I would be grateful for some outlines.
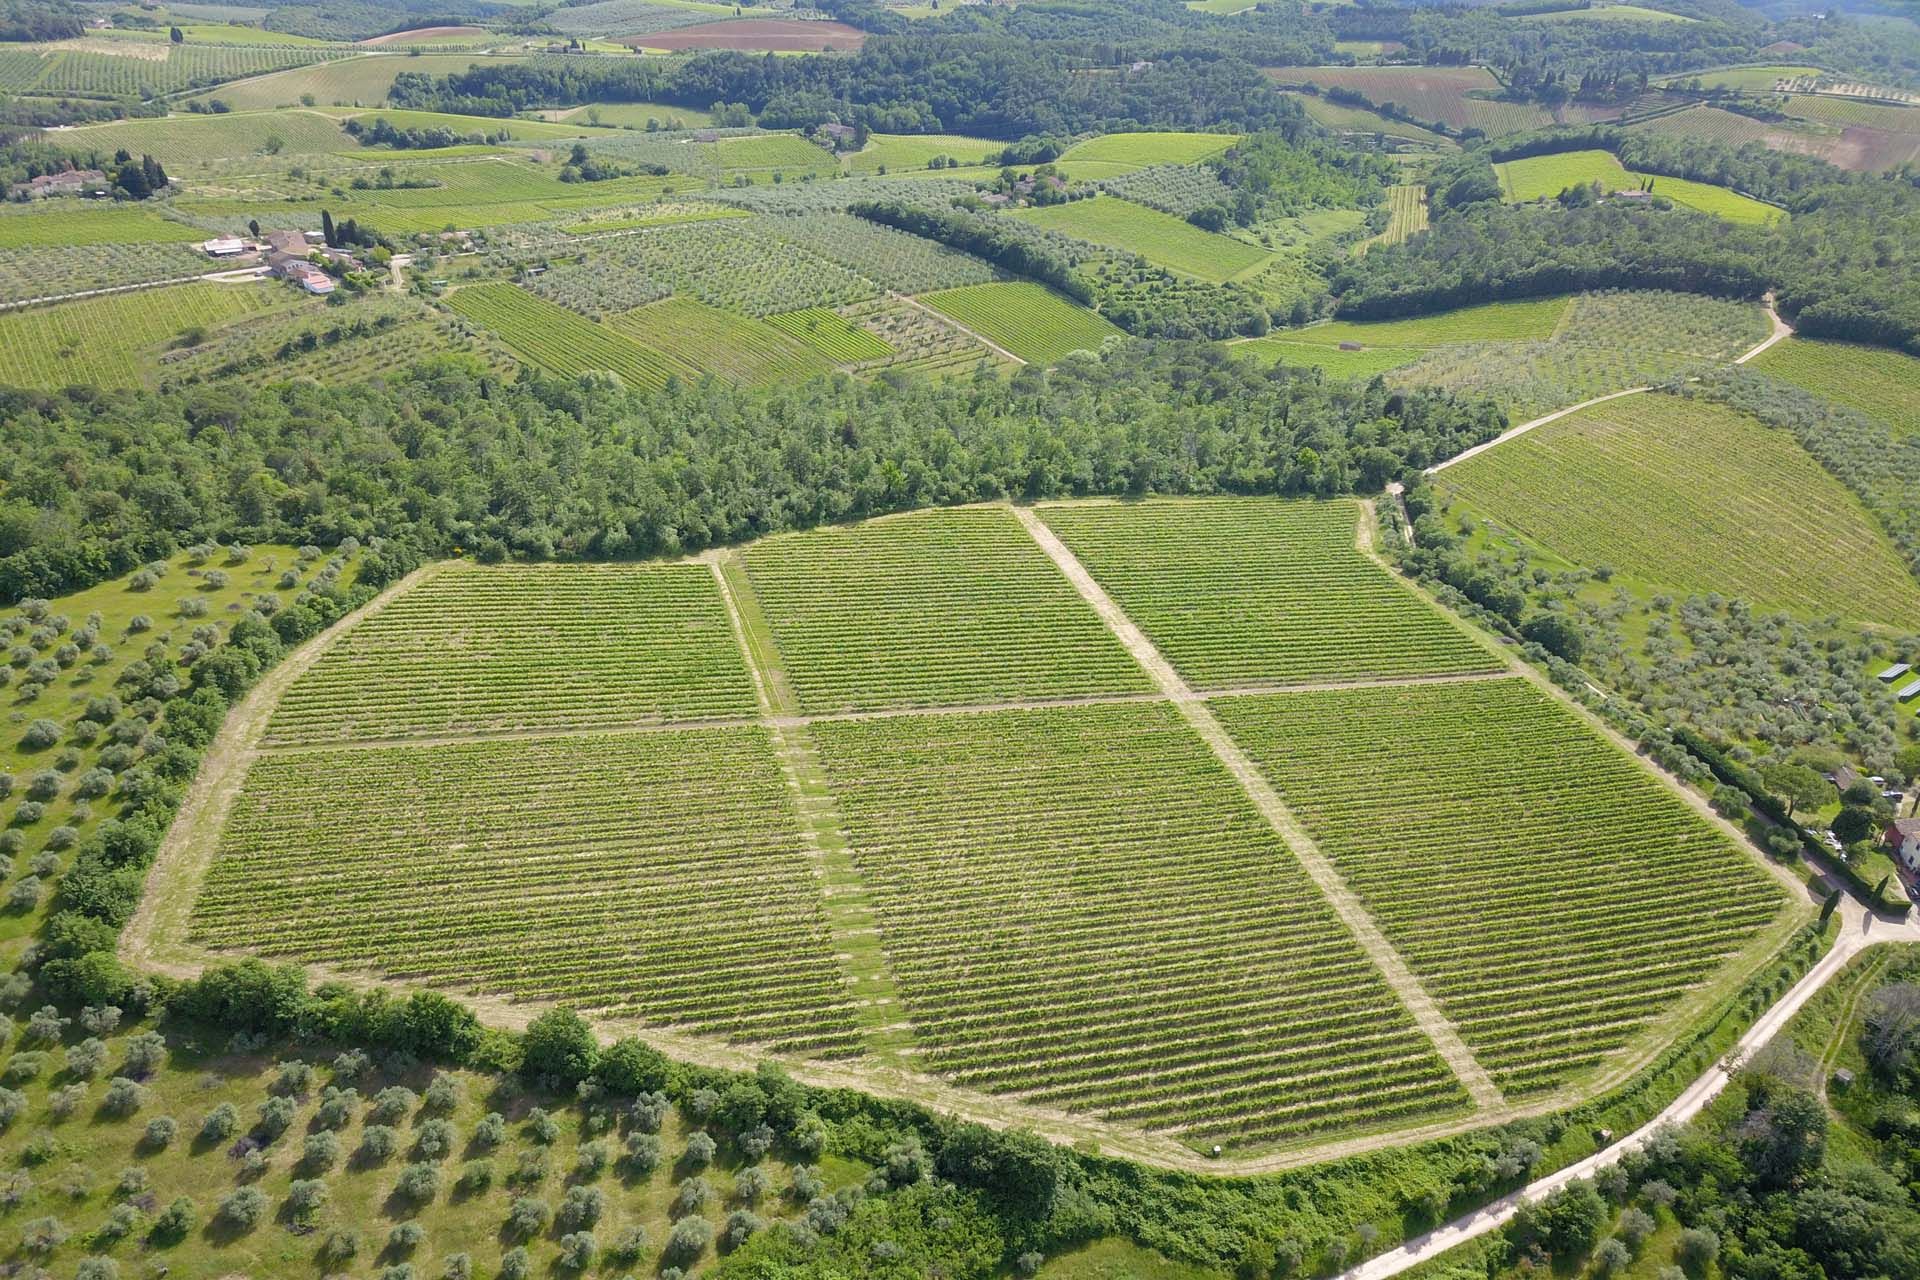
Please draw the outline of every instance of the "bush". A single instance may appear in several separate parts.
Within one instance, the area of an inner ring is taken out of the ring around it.
[[[51,1252],[69,1239],[71,1233],[57,1217],[47,1216],[28,1221],[22,1228],[21,1249],[29,1254],[44,1255]]]
[[[383,1090],[375,1097],[368,1110],[367,1117],[369,1123],[380,1125],[395,1125],[408,1117],[417,1103],[416,1095],[409,1089],[397,1085]]]
[[[231,1103],[222,1102],[204,1118],[199,1130],[201,1140],[210,1143],[224,1142],[238,1130],[238,1113]]]
[[[111,1080],[101,1105],[102,1112],[112,1117],[123,1118],[131,1116],[137,1112],[146,1100],[146,1090],[137,1082],[122,1075]]]
[[[662,1155],[662,1142],[657,1134],[644,1132],[630,1133],[625,1141],[625,1152],[622,1162],[624,1168],[631,1176],[644,1177],[651,1174],[660,1164]]]
[[[175,1199],[156,1218],[148,1234],[149,1241],[163,1247],[178,1244],[191,1233],[197,1220],[196,1206],[190,1198],[182,1196]]]
[[[1676,1245],[1675,1256],[1686,1270],[1698,1273],[1703,1270],[1719,1256],[1720,1239],[1713,1231],[1703,1228],[1689,1228],[1682,1232]]]
[[[523,1196],[515,1198],[510,1206],[505,1225],[506,1234],[510,1237],[524,1240],[533,1238],[545,1230],[552,1216],[552,1211],[546,1203],[534,1197]]]
[[[748,1210],[735,1210],[727,1219],[721,1236],[723,1247],[728,1251],[736,1250],[746,1243],[753,1234],[763,1229],[765,1224],[761,1218]]]
[[[476,1125],[472,1139],[473,1145],[480,1150],[490,1150],[499,1146],[507,1136],[506,1120],[499,1112],[491,1112]]]
[[[56,745],[62,738],[62,727],[55,721],[43,718],[32,720],[21,739],[22,746],[29,750],[43,750]]]
[[[474,1272],[472,1260],[469,1254],[463,1252],[450,1255],[445,1259],[440,1275],[442,1280],[472,1280]]]
[[[315,1179],[293,1181],[290,1185],[286,1202],[287,1209],[295,1221],[303,1224],[309,1222],[312,1215],[325,1205],[329,1197],[329,1191],[325,1182]]]
[[[524,1246],[515,1246],[505,1252],[502,1256],[498,1272],[498,1280],[528,1280],[532,1273],[532,1265],[530,1255]]]
[[[598,1047],[591,1030],[579,1015],[569,1010],[555,1008],[529,1023],[522,1042],[522,1074],[534,1081],[548,1080],[569,1090],[592,1073],[598,1056]]]
[[[561,1268],[581,1272],[591,1266],[598,1251],[597,1241],[590,1231],[577,1231],[563,1236],[559,1243],[560,1249],[558,1264]]]
[[[342,1130],[349,1126],[359,1101],[357,1090],[328,1086],[323,1092],[312,1123],[320,1128],[328,1130]]]
[[[599,1177],[606,1170],[610,1157],[607,1145],[602,1141],[587,1142],[579,1149],[574,1168],[574,1177],[584,1181],[590,1181]]]
[[[490,1189],[494,1181],[494,1168],[490,1161],[482,1160],[473,1160],[464,1166],[454,1185],[456,1193],[463,1196],[472,1196]]]
[[[713,1199],[712,1186],[703,1178],[696,1176],[684,1179],[678,1186],[669,1211],[676,1217],[699,1212]]]
[[[606,1198],[599,1189],[585,1186],[574,1186],[567,1191],[555,1216],[556,1223],[564,1231],[576,1231],[594,1227],[605,1212]]]
[[[386,1245],[388,1251],[397,1255],[407,1254],[417,1249],[426,1239],[426,1230],[420,1223],[408,1222],[394,1226],[388,1234]]]
[[[336,1133],[325,1130],[308,1135],[303,1145],[300,1163],[303,1168],[316,1173],[329,1171],[337,1165],[342,1155],[342,1144]]]
[[[151,1151],[163,1150],[172,1144],[178,1133],[178,1122],[171,1117],[161,1116],[149,1121],[143,1134],[142,1146]]]
[[[457,1079],[441,1071],[434,1076],[423,1096],[423,1105],[426,1110],[436,1115],[447,1115],[454,1111],[460,1099],[460,1093]]]
[[[266,1144],[274,1142],[290,1128],[297,1116],[297,1105],[293,1099],[285,1097],[270,1097],[258,1106],[259,1118],[254,1130]]]
[[[336,1268],[356,1257],[360,1249],[360,1239],[357,1232],[350,1230],[338,1230],[329,1233],[322,1243],[318,1255],[323,1264],[330,1268]]]
[[[717,1145],[712,1137],[703,1131],[697,1131],[689,1136],[683,1155],[683,1160],[689,1167],[697,1169],[706,1167],[711,1164],[717,1153]]]
[[[616,1265],[627,1266],[637,1262],[645,1252],[647,1240],[645,1229],[637,1224],[621,1229],[607,1249],[607,1258]]]
[[[257,1187],[243,1186],[231,1192],[220,1201],[216,1216],[222,1224],[239,1231],[248,1231],[257,1226],[265,1217],[268,1207],[267,1198]]]
[[[396,1183],[394,1193],[401,1199],[415,1206],[423,1205],[431,1201],[438,1193],[440,1183],[439,1170],[435,1164],[420,1162],[408,1166],[402,1173]]]
[[[364,1164],[371,1165],[383,1164],[400,1149],[400,1136],[397,1130],[387,1125],[369,1125],[363,1130],[361,1143],[356,1153],[356,1159]]]
[[[711,1224],[701,1217],[691,1216],[679,1220],[669,1233],[663,1255],[673,1265],[685,1266],[698,1260],[712,1242],[714,1232]]]
[[[121,1070],[121,1074],[134,1079],[144,1079],[160,1069],[166,1061],[166,1043],[164,1037],[156,1032],[148,1031],[130,1037],[124,1044],[125,1058]]]
[[[449,1157],[457,1145],[457,1135],[453,1125],[445,1119],[433,1119],[423,1124],[418,1131],[415,1146],[416,1155],[422,1160],[441,1161]]]

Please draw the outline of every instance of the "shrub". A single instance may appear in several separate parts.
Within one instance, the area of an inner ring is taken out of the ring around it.
[[[305,1139],[300,1162],[302,1167],[315,1173],[329,1171],[339,1162],[342,1152],[342,1143],[333,1131],[323,1130],[312,1134]]]
[[[427,1204],[437,1195],[440,1183],[439,1170],[435,1164],[420,1162],[408,1166],[402,1173],[396,1183],[394,1191],[399,1198],[415,1206]]]
[[[534,1141],[542,1145],[551,1145],[557,1141],[560,1135],[559,1126],[545,1109],[536,1107],[529,1114],[527,1125],[527,1132]]]
[[[689,1216],[678,1221],[669,1233],[662,1255],[673,1264],[683,1266],[695,1262],[703,1255],[713,1239],[713,1228],[703,1217]]]
[[[637,1224],[622,1228],[608,1247],[607,1254],[609,1261],[622,1266],[630,1265],[638,1261],[645,1251],[647,1240],[645,1229]]]
[[[494,1179],[494,1169],[490,1161],[482,1160],[474,1160],[465,1165],[455,1183],[455,1192],[466,1197],[486,1191],[492,1186]]]
[[[338,1267],[354,1258],[360,1251],[360,1239],[357,1232],[350,1230],[337,1230],[329,1233],[322,1243],[318,1257],[327,1267]]]
[[[730,1214],[724,1227],[721,1239],[725,1249],[730,1251],[740,1248],[756,1232],[764,1228],[765,1224],[761,1218],[748,1210],[737,1210]]]
[[[238,1114],[232,1104],[222,1102],[203,1119],[199,1132],[201,1139],[209,1143],[220,1143],[231,1137],[238,1127]]]
[[[597,1241],[590,1231],[578,1231],[564,1235],[560,1241],[559,1266],[566,1270],[582,1271],[591,1266],[598,1251]]]
[[[161,1116],[150,1120],[146,1126],[142,1140],[142,1145],[149,1150],[161,1150],[171,1145],[178,1133],[178,1122],[171,1117]]]
[[[314,1071],[310,1063],[295,1059],[283,1061],[278,1064],[276,1077],[269,1089],[274,1094],[289,1096],[303,1095],[310,1089],[314,1076]]]
[[[118,1280],[120,1272],[117,1262],[109,1257],[96,1257],[84,1258],[75,1270],[75,1280]]]
[[[505,1225],[507,1234],[510,1238],[530,1239],[544,1231],[552,1216],[550,1207],[544,1202],[534,1197],[522,1196],[512,1200]]]
[[[258,1108],[259,1116],[255,1129],[264,1142],[270,1143],[276,1140],[290,1128],[297,1115],[297,1105],[291,1098],[277,1096],[266,1099]]]
[[[21,740],[22,746],[29,750],[40,750],[52,747],[60,741],[62,736],[62,727],[53,720],[41,718],[31,721]]]
[[[325,1130],[342,1130],[350,1124],[359,1101],[358,1093],[354,1089],[328,1086],[323,1092],[312,1123]]]
[[[126,1056],[120,1074],[136,1079],[144,1079],[160,1069],[166,1061],[166,1043],[164,1037],[156,1032],[148,1031],[129,1037],[124,1046]]]
[[[412,1111],[417,1103],[416,1095],[409,1089],[399,1086],[394,1086],[383,1090],[375,1097],[368,1110],[367,1117],[369,1123],[380,1125],[394,1125],[405,1119]]]
[[[491,1112],[476,1125],[472,1139],[473,1144],[477,1149],[488,1150],[499,1146],[506,1138],[507,1130],[505,1118],[499,1112]]]
[[[37,1010],[30,1018],[21,1038],[22,1044],[42,1044],[57,1043],[63,1036],[70,1020],[61,1016],[57,1008],[48,1004]]]
[[[294,1180],[290,1185],[286,1205],[294,1220],[303,1224],[311,1221],[311,1216],[326,1204],[329,1194],[327,1185],[318,1179]]]
[[[31,1254],[44,1255],[56,1249],[70,1237],[70,1232],[56,1216],[45,1216],[27,1222],[22,1229],[21,1249]]]
[[[470,1255],[463,1252],[450,1255],[444,1261],[441,1273],[441,1280],[473,1280],[473,1263]]]
[[[415,1151],[420,1160],[442,1161],[451,1154],[457,1144],[457,1135],[453,1125],[443,1118],[428,1121],[420,1127],[416,1138]]]
[[[406,1254],[415,1250],[426,1240],[426,1229],[420,1224],[413,1221],[395,1225],[388,1234],[386,1246],[387,1250],[395,1254]]]
[[[641,1133],[657,1134],[661,1129],[670,1104],[664,1095],[658,1092],[638,1098],[629,1109],[628,1114],[630,1126]]]
[[[703,1178],[696,1176],[684,1179],[678,1186],[669,1211],[676,1217],[699,1212],[713,1197],[711,1185]]]
[[[515,1246],[505,1252],[502,1256],[498,1272],[498,1280],[528,1280],[532,1273],[532,1265],[530,1255],[524,1246]]]
[[[1677,1243],[1675,1255],[1681,1264],[1690,1271],[1698,1272],[1704,1269],[1718,1257],[1720,1246],[1719,1237],[1711,1230],[1703,1228],[1689,1228],[1682,1232]]]
[[[138,1082],[123,1076],[117,1076],[111,1080],[101,1105],[102,1112],[115,1118],[126,1118],[137,1112],[146,1100],[146,1091]]]
[[[759,1204],[771,1190],[771,1177],[762,1169],[754,1167],[742,1171],[735,1180],[735,1196],[741,1203],[750,1207]]]
[[[435,1074],[423,1096],[423,1107],[435,1115],[448,1115],[457,1107],[460,1096],[458,1083],[455,1078],[443,1071]]]
[[[90,1037],[68,1048],[65,1057],[65,1066],[68,1073],[78,1079],[91,1081],[104,1067],[108,1057],[108,1049],[104,1042],[95,1037]]]
[[[148,1240],[162,1247],[177,1244],[185,1239],[192,1231],[197,1219],[196,1206],[190,1198],[182,1196],[175,1199],[156,1218],[148,1234]]]
[[[400,1135],[393,1127],[384,1125],[369,1125],[363,1130],[361,1143],[356,1153],[356,1159],[365,1164],[372,1165],[382,1164],[393,1156],[400,1148]]]
[[[662,1142],[657,1134],[644,1132],[630,1133],[625,1141],[625,1152],[622,1163],[627,1172],[636,1177],[644,1177],[651,1174],[660,1164],[662,1155]]]
[[[689,1167],[697,1169],[710,1165],[717,1154],[717,1145],[712,1137],[703,1131],[697,1131],[689,1136],[683,1155],[683,1159]]]
[[[216,1216],[221,1223],[240,1231],[248,1231],[258,1225],[265,1217],[268,1207],[267,1198],[257,1187],[243,1186],[231,1192],[220,1201]]]
[[[585,1186],[574,1186],[567,1191],[555,1216],[556,1222],[563,1231],[575,1231],[594,1227],[605,1212],[606,1198],[599,1189]]]
[[[1601,1243],[1595,1252],[1593,1262],[1596,1273],[1602,1276],[1614,1276],[1624,1271],[1631,1265],[1632,1255],[1626,1244],[1618,1239],[1607,1239]]]

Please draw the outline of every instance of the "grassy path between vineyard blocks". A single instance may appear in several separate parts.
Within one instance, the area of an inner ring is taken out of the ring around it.
[[[805,845],[814,862],[824,909],[842,975],[856,1003],[855,1017],[868,1055],[896,1063],[914,1040],[881,940],[870,893],[855,864],[838,809],[806,723],[795,716],[799,703],[787,680],[770,629],[737,551],[715,553],[710,562],[749,669],[800,824]]]
[[[1238,746],[1210,710],[1063,543],[1029,507],[1015,508],[1023,526],[1164,692],[1224,766],[1236,777],[1246,795],[1292,851],[1348,931],[1354,936],[1480,1108],[1500,1107],[1505,1101],[1494,1082],[1362,904],[1257,768]]]

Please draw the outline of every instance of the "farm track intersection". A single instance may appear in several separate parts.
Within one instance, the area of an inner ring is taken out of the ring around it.
[[[1020,1095],[983,1093],[928,1074],[888,977],[869,891],[843,848],[816,848],[812,855],[833,928],[832,950],[843,967],[868,1053],[858,1061],[788,1058],[612,1017],[600,1020],[608,1030],[634,1031],[694,1061],[737,1063],[778,1056],[799,1078],[902,1094],[994,1123],[1025,1124],[1065,1141],[1086,1141],[1160,1165],[1239,1172],[1291,1166],[1368,1148],[1461,1130],[1566,1104],[1565,1093],[1504,1103],[1455,1037],[1449,1044],[1445,1020],[1419,999],[1418,984],[1396,981],[1388,958],[1387,981],[1481,1106],[1478,1111],[1397,1119],[1397,1127],[1342,1126],[1338,1142],[1314,1130],[1255,1156],[1215,1160],[1196,1154],[1191,1144]],[[1117,611],[1103,619],[1153,679],[1154,691],[988,701],[957,706],[875,708],[828,714],[801,714],[769,638],[743,619],[734,587],[745,578],[738,552],[701,556],[713,569],[758,692],[759,714],[725,721],[769,730],[803,825],[834,831],[833,808],[810,814],[808,792],[823,793],[811,729],[920,716],[957,724],[957,717],[1037,710],[1170,705],[1199,730],[1201,739],[1227,766],[1245,800],[1276,829],[1296,859],[1310,840],[1275,819],[1286,807],[1261,796],[1258,776],[1219,726],[1207,704],[1219,699],[1332,689],[1460,684],[1513,679],[1516,667],[1490,648],[1487,670],[1226,686],[1195,694],[1165,660],[1151,661],[1121,630],[1133,624]],[[228,777],[228,805],[253,761],[327,747],[263,747],[260,732],[281,692],[319,659],[338,633],[330,633],[281,669],[232,717],[186,812],[169,836],[153,893],[128,936],[127,952],[172,972],[192,972],[214,956],[178,945],[223,822],[218,794],[202,804],[200,794],[215,775]],[[607,724],[579,730],[535,730],[353,742],[347,749],[625,732],[630,726]],[[1373,942],[1340,907],[1338,872],[1302,861],[1321,891],[1378,964]],[[476,1002],[490,1019],[512,1026],[538,1008],[487,996]],[[315,970],[360,985],[379,985],[362,971],[333,972],[323,962]],[[1364,512],[1354,523],[1361,553],[1370,555],[1370,529]],[[408,590],[425,578],[464,569],[440,565],[408,581]],[[1048,508],[1014,513],[1031,530]],[[639,725],[644,733],[686,730],[689,724]],[[178,888],[182,868],[198,870],[184,896]],[[368,607],[370,617],[394,597],[390,592]],[[1623,1061],[1606,1074],[1609,1081],[1635,1064]],[[1147,645],[1135,628],[1131,640]]]

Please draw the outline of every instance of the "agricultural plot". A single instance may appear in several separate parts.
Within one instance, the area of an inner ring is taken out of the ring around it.
[[[1522,15],[1521,20],[1533,22],[1597,22],[1620,23],[1689,23],[1699,21],[1694,18],[1665,11],[1628,4],[1594,4],[1589,7],[1554,11],[1538,14]]]
[[[261,284],[223,285],[194,283],[79,300],[0,314],[0,384],[49,390],[80,384],[124,388],[141,386],[149,379],[161,345],[197,330],[213,328],[283,301],[289,295]]]
[[[624,311],[671,293],[688,294],[712,306],[762,316],[812,307],[830,307],[878,296],[883,289],[861,275],[794,242],[782,244],[752,220],[736,219],[663,226],[595,243],[587,261],[550,271],[532,286],[542,296],[590,316]]]
[[[1783,608],[1811,616],[1833,615],[1908,629],[1920,626],[1920,586],[1856,499],[1785,433],[1712,402],[1651,393],[1586,409],[1445,470],[1439,481],[1485,516],[1582,565],[1607,566],[1657,588],[1741,597],[1762,608]]]
[[[202,343],[159,355],[159,386],[163,391],[214,378],[233,378],[255,387],[304,378],[335,385],[385,377],[428,356],[465,354],[499,375],[511,375],[517,364],[512,355],[485,332],[412,298],[381,297],[363,299],[347,310],[296,307],[284,312],[250,316],[245,324],[230,325]]]
[[[309,95],[318,106],[377,106],[386,100],[396,77],[403,72],[440,76],[463,73],[474,66],[512,65],[525,59],[471,54],[421,54],[401,58],[386,56],[356,56],[283,71],[224,86],[199,96],[200,101],[217,97],[238,112],[300,105]]]
[[[1566,1084],[1626,1044],[1690,990],[1713,979],[1726,961],[1780,915],[1787,902],[1778,887],[1737,846],[1627,756],[1524,679],[1369,688],[1215,700],[1213,711],[1273,783],[1498,1084],[1511,1097]]]
[[[595,728],[752,715],[757,703],[713,574],[704,565],[633,566],[599,565],[484,567],[454,564],[396,597],[379,612],[340,636],[288,689],[269,722],[266,741],[278,745],[489,732]]]
[[[842,213],[821,213],[763,221],[759,228],[792,244],[796,244],[885,288],[909,294],[990,282],[996,278],[995,270],[981,260],[934,242],[869,220]]]
[[[874,907],[887,956],[926,1066],[968,1087],[1016,1094],[1039,1105],[1092,1111],[1114,1122],[1173,1132],[1192,1144],[1278,1141],[1326,1127],[1380,1125],[1465,1106],[1465,1094],[1289,852],[1174,708],[1153,704],[817,723],[811,729]]]
[[[149,46],[103,42],[75,42],[71,44],[42,46],[37,68],[29,68],[15,60],[0,62],[0,92],[150,99],[158,95],[347,56],[346,48],[322,45],[265,45],[249,47],[192,44]]]
[[[150,154],[171,170],[183,170],[244,157],[342,152],[357,149],[342,131],[338,120],[317,112],[305,110],[182,116],[156,119],[137,119],[80,127],[63,135],[63,143],[110,152],[123,149],[135,155]]]
[[[661,128],[696,129],[709,126],[712,121],[711,113],[670,104],[635,102],[599,103],[542,113],[545,118],[572,123],[627,129],[645,130],[652,121]]]
[[[1552,198],[1571,186],[1599,183],[1606,192],[1634,189],[1650,183],[1650,191],[1675,203],[1736,222],[1757,224],[1777,221],[1784,211],[1722,187],[1672,177],[1634,173],[1624,168],[1615,156],[1605,150],[1585,150],[1530,157],[1495,165],[1508,201],[1521,202]]]
[[[1920,358],[1884,348],[1795,337],[1772,347],[1749,365],[1757,371],[1793,384],[1833,402],[1859,410],[1885,423],[1897,435],[1920,435]]]
[[[828,174],[838,172],[839,164],[832,152],[793,134],[775,133],[723,140],[712,145],[714,162],[725,174],[780,172],[797,177],[806,174]]]
[[[1075,350],[1097,350],[1107,337],[1120,336],[1122,331],[1095,313],[1070,302],[1037,283],[1017,282],[981,285],[927,294],[920,301],[1032,364],[1053,365]]]
[[[996,367],[1008,367],[1007,362],[977,339],[933,311],[899,299],[881,298],[840,308],[836,313],[851,325],[872,336],[891,350],[884,362],[890,368],[936,379],[975,372],[983,362]],[[770,322],[785,323],[785,317],[771,317]],[[822,332],[829,332],[823,321]]]
[[[1221,283],[1254,269],[1269,255],[1260,247],[1201,229],[1176,217],[1110,195],[1018,210],[1012,216],[1058,232],[1138,256],[1167,269],[1213,283]]]
[[[1377,134],[1436,147],[1449,147],[1453,145],[1443,135],[1408,122],[1394,119],[1365,108],[1336,103],[1314,94],[1294,92],[1285,95],[1300,103],[1308,116],[1333,132]]]
[[[1356,342],[1366,346],[1426,348],[1451,344],[1488,341],[1543,340],[1552,336],[1568,310],[1568,298],[1560,297],[1513,302],[1493,303],[1402,320],[1382,321],[1337,321],[1284,332],[1285,341],[1330,346]]]
[[[964,165],[978,165],[987,163],[1004,149],[1005,144],[994,140],[960,135],[912,135],[875,133],[870,135],[866,146],[859,151],[843,154],[842,165],[848,172],[860,174],[928,169],[934,160],[957,161]]]
[[[1369,379],[1420,359],[1427,353],[1420,348],[1371,347],[1361,350],[1343,350],[1339,348],[1269,337],[1233,343],[1228,348],[1233,355],[1266,366],[1278,364],[1320,368],[1329,378],[1356,378]]]
[[[691,298],[675,297],[609,317],[607,327],[709,373],[746,385],[797,384],[834,366],[819,349],[766,322],[714,308]]]
[[[1377,105],[1391,104],[1416,120],[1441,124],[1455,131],[1474,127],[1493,137],[1545,127],[1554,123],[1551,113],[1536,104],[1496,101],[1493,96],[1502,90],[1499,80],[1482,67],[1388,65],[1384,66],[1301,66],[1266,68],[1266,74],[1284,87],[1348,88]]]
[[[1412,235],[1426,230],[1430,226],[1425,186],[1416,184],[1391,186],[1387,193],[1390,213],[1388,227],[1379,235],[1365,244],[1399,245]]]
[[[453,311],[486,328],[524,360],[556,375],[571,377],[595,371],[615,374],[628,385],[659,388],[671,376],[698,378],[698,372],[690,365],[509,284],[491,283],[463,287],[448,295],[446,303]]]
[[[1002,508],[964,508],[898,516],[856,525],[766,538],[744,552],[747,576],[764,612],[787,681],[807,712],[958,704],[1149,690],[1145,675],[1010,512]]]
[[[893,347],[880,337],[836,312],[819,308],[769,315],[765,323],[823,354],[834,364],[857,364],[887,359],[895,354]]]
[[[207,274],[211,264],[199,250],[184,243],[149,242],[4,248],[0,248],[0,302],[20,302],[102,288],[188,278]]]
[[[379,973],[411,983],[541,1001],[795,1052],[845,1054],[857,1045],[846,989],[837,969],[812,869],[767,730],[749,727],[266,754],[251,767],[193,911],[189,938],[204,945]]]
[[[682,27],[660,34],[630,37],[619,42],[635,47],[676,52],[684,50],[730,50],[746,52],[812,52],[856,50],[865,42],[866,32],[841,22],[751,18]]]
[[[1477,672],[1497,669],[1499,661],[1355,547],[1359,506],[1349,501],[1320,502],[1224,498],[1041,506],[1038,513],[1190,685],[1206,689],[1353,678]]]
[[[1101,191],[1180,218],[1209,206],[1226,206],[1233,200],[1233,193],[1210,169],[1188,165],[1167,164],[1151,166],[1099,183]]]
[[[64,203],[44,202],[40,205],[10,210],[0,216],[0,251],[32,247],[189,242],[205,239],[204,232],[142,209],[119,205],[76,207]]]
[[[1191,164],[1226,150],[1238,141],[1241,135],[1222,133],[1138,132],[1105,134],[1077,144],[1060,155],[1061,162],[1117,164],[1137,168],[1165,164]]]
[[[566,35],[612,37],[636,35],[711,22],[733,14],[733,6],[686,2],[663,4],[640,0],[599,0],[595,3],[567,7],[552,17],[551,26]]]
[[[752,216],[743,210],[708,204],[662,201],[625,210],[597,211],[594,216],[581,221],[563,224],[559,229],[567,235],[586,236],[676,223]]]

